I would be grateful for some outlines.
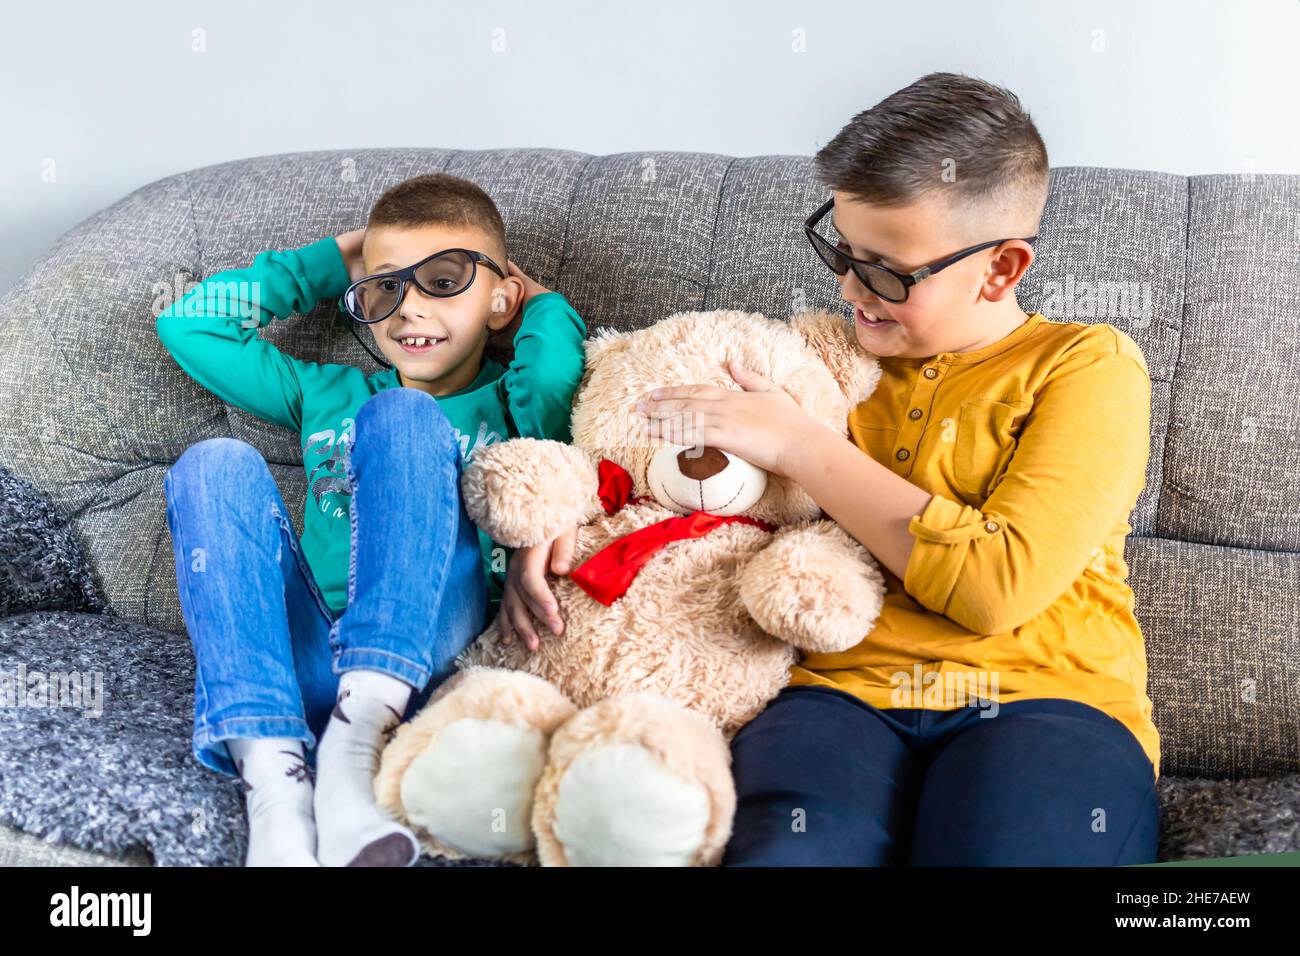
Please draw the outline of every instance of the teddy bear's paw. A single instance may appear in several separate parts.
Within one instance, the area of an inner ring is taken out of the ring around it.
[[[596,866],[676,866],[711,865],[719,859],[730,832],[735,799],[729,768],[729,750],[717,729],[707,719],[659,695],[644,693],[609,698],[577,714],[557,730],[551,741],[548,762],[535,797],[533,828],[538,837],[538,855],[543,865]]]
[[[560,779],[552,824],[556,839],[562,844],[571,866],[689,866],[703,844],[709,817],[708,793],[702,785],[678,777],[664,768],[653,754],[638,744],[622,743],[593,748],[576,758]]]
[[[427,852],[452,858],[486,857],[529,863],[536,844],[531,826],[534,790],[544,767],[550,735],[577,711],[575,705],[550,682],[522,672],[474,666],[454,675],[432,695],[428,704],[408,722],[400,725],[383,753],[375,780],[376,803],[394,818],[412,826]]]
[[[870,632],[880,614],[886,591],[885,581],[871,554],[834,522],[821,520],[782,529],[764,549],[749,559],[741,570],[738,595],[753,619],[764,631],[806,652],[824,653],[843,651],[856,645]]]
[[[596,465],[587,454],[573,445],[553,440],[521,437],[476,448],[462,474],[460,485],[467,513],[474,523],[495,541],[508,547],[519,548],[540,543],[573,526],[585,524],[602,509],[597,494],[599,480]]]
[[[430,745],[410,763],[401,780],[401,799],[409,820],[440,843],[470,856],[494,858],[530,851],[536,846],[530,823],[534,789],[544,767],[548,737],[541,730],[494,719],[462,718],[447,725]]]

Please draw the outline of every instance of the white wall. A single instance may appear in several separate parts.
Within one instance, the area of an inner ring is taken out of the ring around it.
[[[1054,165],[1095,164],[1177,172],[1300,172],[1300,0],[1003,0],[989,5],[960,0],[867,0],[605,3],[572,0],[425,2],[334,0],[319,2],[150,0],[109,4],[85,2],[8,5],[0,22],[0,290],[6,288],[66,229],[140,185],[179,171],[246,156],[301,150],[413,145],[470,148],[553,146],[602,153],[644,149],[683,149],[742,155],[812,153],[852,115],[931,69],[967,72],[1012,87],[1036,117]]]

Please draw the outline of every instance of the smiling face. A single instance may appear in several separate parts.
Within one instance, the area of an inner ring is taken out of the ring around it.
[[[490,332],[506,327],[517,313],[523,299],[523,283],[515,277],[502,278],[481,262],[470,286],[458,295],[447,297],[428,296],[409,281],[403,301],[390,316],[369,326],[382,353],[398,371],[400,384],[439,396],[458,391],[471,383],[481,370],[483,353]],[[445,249],[462,248],[480,252],[492,258],[503,270],[507,270],[505,255],[484,231],[469,225],[375,226],[367,231],[363,246],[363,259],[367,276],[404,268]],[[410,340],[425,338],[423,345]]]
[[[905,302],[895,303],[879,298],[859,280],[851,269],[838,279],[842,297],[854,306],[855,333],[864,350],[879,356],[927,358],[945,352],[973,351],[1000,340],[1028,317],[1015,301],[1014,287],[1034,257],[1030,245],[1015,240],[968,256],[913,285]],[[878,263],[907,274],[964,249],[992,239],[1033,234],[997,224],[998,217],[963,216],[929,193],[905,205],[885,206],[864,203],[837,189],[831,215],[835,229],[843,239],[839,248],[853,256]],[[990,221],[993,229],[1010,228],[1011,232],[989,233]],[[879,324],[870,323],[868,316],[886,320]]]

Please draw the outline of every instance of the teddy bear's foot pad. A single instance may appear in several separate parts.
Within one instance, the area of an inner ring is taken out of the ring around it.
[[[547,737],[541,730],[491,719],[463,718],[446,725],[433,743],[410,763],[401,780],[401,798],[411,821],[448,846],[475,857],[495,857],[532,850],[536,843],[530,823],[534,789],[545,765]]]
[[[571,866],[690,866],[703,844],[710,817],[709,795],[704,787],[668,772],[650,751],[630,742],[597,746],[578,755],[560,778],[554,812],[553,831]]]

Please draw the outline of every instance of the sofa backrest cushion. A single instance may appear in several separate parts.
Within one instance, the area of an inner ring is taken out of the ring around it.
[[[737,307],[780,317],[811,309],[842,309],[837,286],[802,236],[801,222],[826,196],[807,157],[650,152],[595,156],[571,151],[395,149],[264,156],[181,173],[139,189],[70,231],[0,301],[0,461],[44,491],[72,524],[116,612],[183,636],[162,488],[163,473],[192,442],[232,435],[250,442],[266,456],[300,532],[305,489],[297,436],[227,406],[186,377],[157,340],[154,318],[170,291],[223,269],[246,265],[263,249],[296,247],[364,224],[369,207],[384,189],[413,175],[441,169],[477,181],[495,198],[508,225],[509,256],[541,283],[565,292],[590,327],[637,328],[679,311]],[[1128,170],[1056,167],[1034,262],[1021,287],[1021,305],[1057,320],[1111,323],[1133,336],[1146,355],[1154,389],[1148,482],[1133,513],[1128,562],[1147,644],[1150,687],[1168,771],[1226,775],[1294,769],[1300,752],[1300,647],[1300,309],[1292,276],[1300,255],[1300,176],[1184,176]],[[262,334],[301,359],[375,366],[328,302],[305,315],[274,324]]]

